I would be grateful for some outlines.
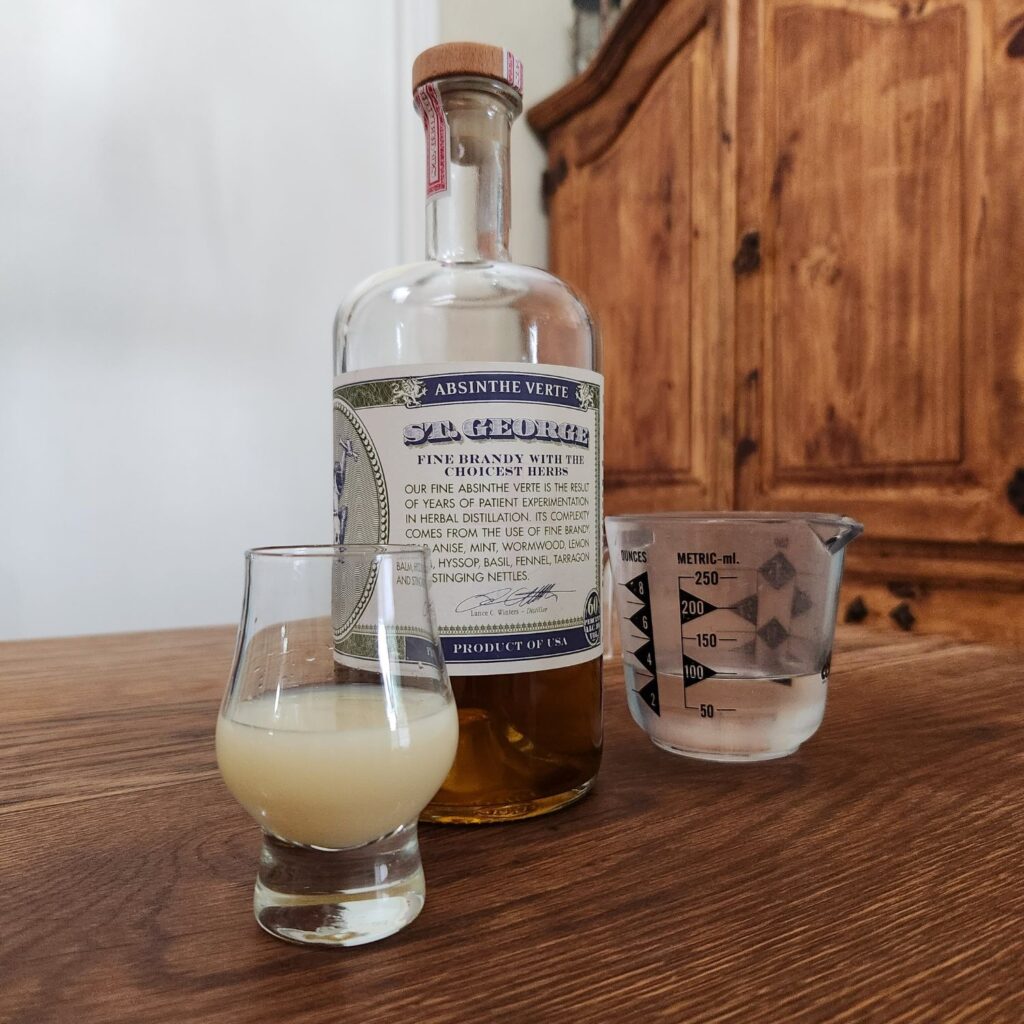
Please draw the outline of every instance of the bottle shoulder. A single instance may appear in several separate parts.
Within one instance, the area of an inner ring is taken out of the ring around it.
[[[474,308],[545,307],[571,320],[589,323],[590,317],[583,303],[567,284],[547,271],[539,268],[511,263],[446,264],[429,261],[394,267],[370,276],[354,288],[344,300],[339,310],[339,316],[348,319],[364,316],[368,310],[391,306],[410,308],[418,307],[447,308],[470,306]]]
[[[585,305],[565,283],[542,268],[499,262],[448,264],[428,261],[396,267],[368,278],[352,291],[339,309],[335,324],[335,371],[412,362],[486,360],[544,362],[593,368],[597,361],[595,331]]]

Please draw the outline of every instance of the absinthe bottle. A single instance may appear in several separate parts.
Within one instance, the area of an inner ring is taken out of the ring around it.
[[[417,57],[413,72],[414,100],[424,122],[427,147],[426,261],[376,275],[359,286],[339,311],[335,326],[334,457],[337,541],[344,543],[406,543],[431,547],[431,589],[441,641],[459,711],[460,739],[454,767],[423,818],[456,824],[530,817],[567,805],[587,792],[599,768],[602,742],[601,621],[602,378],[597,371],[596,337],[587,310],[563,283],[546,272],[509,262],[509,136],[512,122],[521,110],[522,67],[512,54],[495,47],[465,43],[436,46]]]

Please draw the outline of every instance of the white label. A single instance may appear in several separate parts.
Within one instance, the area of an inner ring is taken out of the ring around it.
[[[432,594],[444,655],[452,675],[487,675],[557,668],[589,661],[601,654],[601,502],[603,378],[597,373],[570,367],[515,363],[473,363],[389,367],[343,374],[334,380],[336,532],[339,543],[407,543],[432,548]]]
[[[503,49],[503,71],[505,80],[522,94],[523,90],[523,63],[509,50]]]
[[[424,123],[426,146],[426,194],[428,198],[447,193],[449,188],[449,134],[447,122],[441,102],[439,91],[435,83],[426,83],[416,90],[415,101]]]

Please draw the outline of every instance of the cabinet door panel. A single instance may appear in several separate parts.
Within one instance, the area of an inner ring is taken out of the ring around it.
[[[731,384],[726,386],[719,311],[721,242],[719,166],[721,143],[715,123],[721,76],[716,20],[706,17],[666,60],[630,111],[628,119],[602,142],[599,126],[607,117],[598,104],[554,137],[553,160],[566,159],[565,178],[551,199],[552,269],[579,291],[594,314],[602,334],[606,383],[606,506],[609,511],[707,507],[728,503],[731,480],[720,443],[722,432],[731,432]],[[609,107],[615,102],[614,86],[605,101]],[[635,51],[630,60],[643,61],[643,53]]]
[[[776,16],[769,123],[775,163],[769,189],[775,206],[766,345],[772,356],[770,422],[774,432],[775,480],[784,480],[808,470],[841,475],[845,470],[876,466],[958,464],[963,458],[960,397],[964,333],[960,314],[963,291],[962,214],[964,199],[963,100],[966,73],[961,40],[961,11],[950,9],[906,26],[840,11],[782,8]]]
[[[1002,373],[990,316],[992,224],[986,213],[986,144],[986,62],[991,59],[991,7],[966,0],[857,0],[762,0],[745,4],[740,96],[748,99],[740,184],[741,231],[745,219],[762,232],[761,272],[738,286],[739,399],[745,457],[736,470],[739,502],[746,507],[834,507],[864,518],[875,539],[1015,541],[1024,539],[1022,521],[1003,499],[1005,466],[994,439],[993,403]]]

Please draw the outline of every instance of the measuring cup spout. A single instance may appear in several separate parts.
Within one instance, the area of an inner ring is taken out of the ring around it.
[[[826,523],[819,523],[813,524],[812,528],[830,554],[835,555],[843,551],[848,544],[861,535],[864,529],[862,524],[848,517],[842,517]]]

